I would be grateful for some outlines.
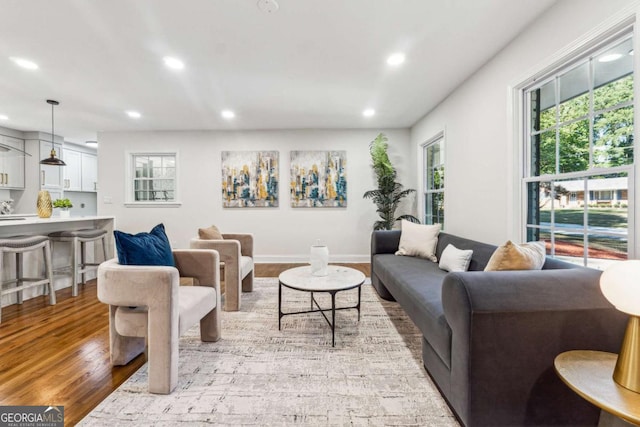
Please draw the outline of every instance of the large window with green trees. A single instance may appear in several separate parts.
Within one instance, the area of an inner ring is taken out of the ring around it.
[[[524,90],[527,157],[523,182],[526,193],[526,240],[546,240],[548,254],[585,265],[600,267],[608,262],[627,258],[629,228],[629,197],[631,193],[634,156],[633,53],[631,32],[599,46]]]
[[[425,215],[424,220],[424,224],[441,224],[444,228],[444,207],[445,185],[444,180],[445,176],[444,153],[444,137],[439,135],[424,145],[424,180],[423,184],[424,190]]]

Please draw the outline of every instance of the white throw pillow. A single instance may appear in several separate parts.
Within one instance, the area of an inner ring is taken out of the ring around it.
[[[438,262],[435,254],[438,236],[441,228],[441,224],[427,225],[416,224],[402,219],[401,228],[401,235],[399,248],[395,255],[412,256],[428,259],[434,262]]]
[[[468,270],[473,252],[473,250],[460,250],[450,243],[444,250],[441,255],[439,265],[440,269],[451,272],[459,272]]]

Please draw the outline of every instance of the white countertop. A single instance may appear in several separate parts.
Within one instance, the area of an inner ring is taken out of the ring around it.
[[[66,218],[55,216],[48,218],[39,218],[37,215],[29,214],[22,215],[18,214],[14,214],[10,215],[0,215],[0,227],[22,226],[27,225],[54,224],[74,222],[85,221],[108,220],[113,220],[114,216],[73,216]]]

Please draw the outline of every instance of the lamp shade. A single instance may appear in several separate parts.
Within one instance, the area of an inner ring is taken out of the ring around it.
[[[604,271],[600,279],[600,287],[602,292],[606,299],[614,305],[618,310],[633,316],[640,316],[640,260],[630,260],[613,264]]]

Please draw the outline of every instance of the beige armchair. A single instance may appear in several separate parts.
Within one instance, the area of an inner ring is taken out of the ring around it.
[[[225,298],[224,307],[224,311],[237,311],[241,308],[241,292],[251,292],[253,289],[254,269],[253,254],[253,235],[246,233],[229,233],[227,234],[222,234],[224,240],[207,240],[196,238],[191,239],[190,246],[193,249],[212,249],[218,251],[220,255],[220,260],[224,265]]]
[[[147,349],[149,393],[168,394],[176,387],[178,378],[178,337],[200,320],[201,341],[214,342],[219,340],[221,331],[219,275],[219,254],[213,250],[173,250],[176,267],[154,266],[138,266],[120,265],[115,258],[105,262],[98,267],[97,288],[99,301],[109,304],[110,318],[110,353],[112,365],[125,365]],[[180,276],[194,278],[194,286],[180,286]]]

